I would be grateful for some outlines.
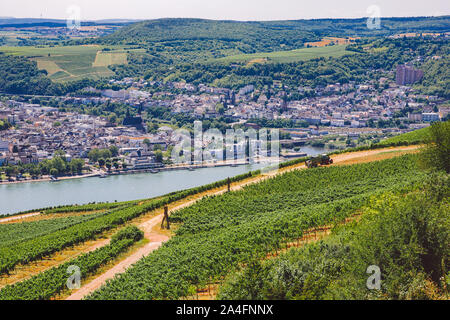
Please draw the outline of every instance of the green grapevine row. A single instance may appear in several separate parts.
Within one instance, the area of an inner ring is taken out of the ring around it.
[[[39,237],[48,234],[91,220],[106,214],[108,213],[96,213],[87,215],[68,217],[50,219],[28,222],[22,222],[7,224],[0,224],[0,247],[12,247],[14,244]]]
[[[80,268],[81,276],[81,281],[88,276],[129,248],[133,244],[143,238],[143,232],[136,227],[130,226],[118,232],[112,239],[111,243],[94,251],[80,256],[68,262],[38,274],[28,279],[13,285],[9,285],[0,290],[0,300],[40,300],[49,299],[53,297],[64,290],[69,276],[67,272],[69,266],[73,265]]]

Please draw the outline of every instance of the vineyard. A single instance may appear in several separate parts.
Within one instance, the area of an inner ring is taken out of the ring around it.
[[[29,279],[11,286],[7,286],[0,290],[0,300],[39,300],[50,299],[65,289],[68,276],[67,270],[69,266],[76,266],[80,268],[81,280],[93,273],[102,266],[116,257],[142,238],[144,234],[138,228],[130,226],[120,231],[112,237],[111,243],[90,253],[84,254],[79,257],[37,275]]]
[[[92,203],[80,205],[72,204],[74,205],[65,205],[50,207],[35,209],[24,211],[19,212],[11,214],[5,214],[1,217],[9,217],[21,215],[30,213],[39,212],[46,214],[61,213],[67,213],[84,212],[104,210],[112,209],[124,206],[130,206],[139,203],[139,201],[126,201],[124,202],[102,203]]]
[[[107,214],[108,213],[96,213],[88,215],[69,217],[57,218],[38,221],[9,224],[0,224],[0,248],[7,247],[12,247],[16,244],[24,241],[29,240],[62,230]]]
[[[434,175],[423,183],[419,188],[420,192],[411,192],[405,195],[389,192],[372,198],[367,205],[359,210],[358,224],[350,223],[336,228],[328,237],[319,242],[310,242],[298,248],[291,249],[272,259],[252,262],[245,268],[227,276],[216,298],[230,300],[278,300],[293,299],[298,300],[361,299],[393,299],[418,300],[439,299],[448,300],[448,289],[445,281],[450,251],[450,238],[449,181],[446,175]],[[366,267],[376,264],[384,274],[380,290],[368,290],[366,282],[367,276]]]
[[[98,217],[82,223],[48,234],[18,243],[14,246],[0,248],[0,273],[6,273],[11,270],[18,264],[25,264],[42,258],[67,247],[84,241],[93,239],[101,233],[123,224],[128,221],[156,208],[160,207],[168,202],[168,197],[163,199],[154,200],[141,205],[117,209],[105,213]]]
[[[26,264],[43,258],[63,249],[85,241],[94,239],[102,233],[117,227],[148,212],[170,203],[198,193],[226,185],[229,180],[223,180],[211,184],[190,189],[171,193],[165,196],[147,200],[126,202],[122,203],[91,204],[80,206],[66,206],[49,209],[43,213],[60,213],[111,209],[111,210],[78,217],[72,217],[19,224],[0,225],[0,230],[6,230],[3,239],[6,245],[0,245],[0,274],[6,274],[11,271],[19,264]],[[256,171],[244,174],[231,178],[230,182],[240,181],[260,172]]]
[[[264,257],[270,252],[280,250],[289,242],[302,238],[303,232],[311,228],[339,222],[352,215],[372,197],[388,191],[403,191],[412,190],[426,175],[416,167],[416,156],[410,155],[393,159],[351,166],[330,167],[288,172],[257,184],[249,185],[238,191],[205,198],[191,206],[180,210],[172,214],[170,222],[178,224],[176,235],[158,250],[141,260],[134,266],[91,295],[87,299],[173,299],[190,296],[207,284],[219,280],[240,266],[256,259]]]
[[[416,144],[425,143],[428,138],[428,135],[430,130],[429,127],[417,130],[389,138],[379,143],[381,145],[394,145],[403,143],[406,144]]]
[[[73,205],[48,208],[39,210],[46,214],[67,213],[84,212],[115,209],[115,208],[132,206],[137,204],[141,201],[125,201],[127,202],[104,203],[94,203],[82,205]]]

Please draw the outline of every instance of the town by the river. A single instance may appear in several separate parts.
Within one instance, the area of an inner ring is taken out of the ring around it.
[[[193,171],[186,170],[164,171],[155,174],[147,173],[120,175],[110,176],[106,178],[97,177],[63,180],[56,182],[35,182],[0,185],[0,215],[15,213],[29,210],[61,205],[82,204],[93,202],[109,202],[135,200],[160,196],[172,192],[207,184],[261,168],[265,164],[254,164],[233,167],[229,166],[197,169]],[[306,146],[300,150],[309,155],[316,155],[322,153],[325,149]]]
[[[0,215],[15,213],[29,210],[61,205],[82,204],[93,202],[105,202],[124,201],[148,198],[159,196],[175,191],[181,190],[203,185],[261,168],[265,164],[255,164],[232,167],[228,166],[197,169],[193,171],[186,170],[164,171],[155,174],[149,173],[120,175],[110,176],[106,178],[95,177],[87,178],[63,180],[56,182],[34,182],[0,185]],[[303,147],[300,151],[312,155],[316,155],[325,151],[321,148]]]

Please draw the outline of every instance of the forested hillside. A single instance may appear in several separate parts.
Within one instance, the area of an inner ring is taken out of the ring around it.
[[[423,81],[418,86],[423,93],[449,98],[448,79],[449,47],[446,37],[430,38],[410,38],[388,39],[387,35],[403,32],[448,32],[449,17],[429,18],[384,18],[381,30],[371,30],[367,28],[365,19],[337,19],[261,22],[218,21],[194,19],[164,19],[141,22],[124,27],[113,34],[99,38],[67,42],[63,45],[95,43],[108,46],[123,45],[127,64],[110,64],[109,69],[115,72],[115,78],[136,77],[160,81],[184,81],[195,84],[204,84],[235,89],[250,84],[260,87],[272,84],[276,79],[293,88],[300,86],[314,87],[337,83],[373,81],[382,76],[382,71],[391,71],[399,64],[412,61],[420,57],[425,58],[423,65],[417,65],[426,72]],[[0,55],[0,92],[12,93],[43,94],[66,94],[94,84],[87,81],[79,81],[62,84],[53,84],[43,72],[38,70],[35,62],[23,58]],[[344,41],[350,37],[359,37],[354,44],[319,48],[319,52],[303,53],[299,51],[290,52],[292,61],[284,57],[289,50],[302,48],[306,42],[321,40],[325,36],[340,36]],[[261,58],[259,63],[248,63],[245,54],[256,53]],[[238,57],[244,54],[244,60],[234,60],[227,57]],[[291,99],[302,98],[294,95]],[[433,56],[439,57],[431,60]]]
[[[409,32],[448,32],[449,17],[438,17],[434,18],[383,18],[380,31],[367,29],[366,19],[330,19],[258,22],[219,21],[195,19],[163,19],[140,22],[123,28],[112,34],[91,42],[113,45],[122,44],[146,49],[146,53],[129,53],[129,64],[111,67],[121,77],[138,75],[157,80],[184,80],[188,82],[210,84],[227,87],[236,87],[248,84],[269,84],[273,79],[286,81],[290,84],[314,85],[353,80],[365,76],[369,68],[392,68],[393,64],[408,61],[406,55],[412,56],[419,53],[414,49],[411,53],[407,48],[410,44],[414,46],[414,41],[400,39],[396,42],[378,44],[383,50],[352,58],[355,62],[340,58],[329,58],[330,63],[316,62],[274,63],[254,64],[247,67],[245,62],[240,68],[235,68],[221,58],[241,54],[272,52],[285,52],[289,50],[302,48],[306,42],[321,40],[324,36],[349,37],[376,37]],[[401,41],[406,41],[405,45],[398,45]],[[431,44],[426,43],[421,48],[425,48]],[[216,64],[210,62],[217,58]]]
[[[0,53],[0,92],[15,93],[38,94],[53,94],[59,91],[46,76],[46,72],[38,70],[36,62],[31,61],[24,57],[8,56]]]
[[[319,39],[323,36],[352,37],[357,36],[387,36],[395,33],[418,32],[448,32],[449,16],[438,17],[388,18],[382,18],[381,28],[377,30],[367,29],[367,18],[353,19],[328,19],[252,22],[228,21],[218,21],[198,19],[161,19],[141,22],[125,27],[113,34],[100,39],[101,43],[116,44],[136,44],[166,42],[169,47],[172,41],[201,40],[215,40],[225,42],[234,42],[234,46],[242,46],[243,52],[272,51],[297,48],[303,44],[305,40],[312,41]]]
[[[422,67],[425,72],[424,74],[424,78],[418,87],[420,91],[426,94],[435,95],[443,97],[450,100],[450,55],[449,48],[447,45],[446,50],[444,55],[431,60],[425,63]]]
[[[438,55],[442,57],[442,63],[448,64],[449,56],[449,47],[448,40],[442,39],[430,39],[408,38],[406,39],[389,39],[369,40],[355,44],[348,48],[353,54],[348,54],[341,57],[318,58],[288,63],[257,63],[253,64],[241,63],[231,64],[220,60],[192,63],[177,63],[173,60],[174,64],[164,63],[171,59],[163,53],[157,53],[129,54],[129,65],[115,66],[111,68],[120,76],[130,76],[139,75],[152,80],[160,80],[185,81],[196,84],[202,83],[235,89],[249,84],[253,84],[259,87],[272,84],[273,80],[280,80],[285,84],[293,87],[304,86],[316,87],[316,86],[353,81],[360,82],[374,80],[384,75],[380,71],[391,71],[399,64],[412,61],[419,56],[428,57]],[[424,68],[425,78],[422,88],[435,87],[433,93],[448,94],[445,69],[441,70]],[[436,82],[429,81],[436,76]]]

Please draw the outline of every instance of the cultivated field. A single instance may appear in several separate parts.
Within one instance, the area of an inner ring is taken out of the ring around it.
[[[332,44],[340,45],[349,44],[358,38],[348,38],[328,37],[324,37],[321,41],[313,42],[309,42],[305,43],[306,48],[307,47],[311,46],[312,47],[323,47]]]
[[[108,77],[115,74],[107,67],[114,64],[127,64],[127,52],[121,47],[114,47],[109,51],[102,51],[105,47],[96,45],[90,45],[88,46],[69,46],[47,47],[0,47],[0,51],[4,52],[7,54],[27,56],[38,63],[38,68],[47,71],[49,76],[52,80],[63,82],[73,80],[78,80],[84,78],[98,79],[104,77]]]
[[[29,39],[34,37],[38,37],[43,36],[39,34],[39,33],[31,31],[9,31],[1,30],[0,33],[0,39],[4,39],[3,45],[11,46],[15,46],[19,44],[20,43],[20,39]]]
[[[267,53],[244,54],[238,55],[234,55],[222,58],[216,59],[214,61],[233,63],[234,62],[263,63],[269,62],[282,63],[287,63],[312,59],[322,57],[339,57],[348,54],[353,54],[353,52],[347,51],[345,45],[337,45],[333,46],[310,48],[305,48],[288,51],[279,51]]]
[[[106,52],[98,51],[95,60],[93,64],[93,67],[106,67],[110,65],[119,64],[127,64],[127,56],[126,52]]]

